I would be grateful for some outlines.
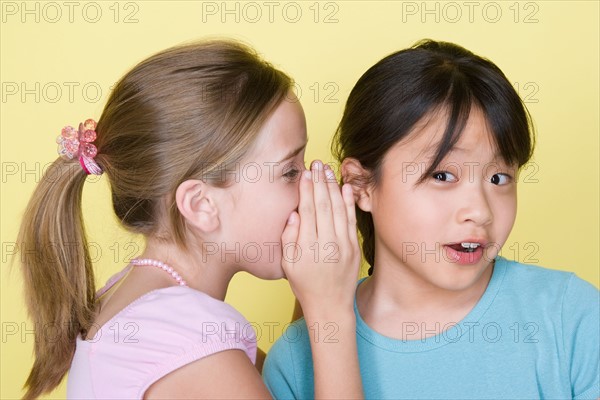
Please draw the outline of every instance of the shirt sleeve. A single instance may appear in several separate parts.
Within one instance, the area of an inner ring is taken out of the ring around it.
[[[242,350],[253,363],[256,355],[256,337],[253,327],[237,310],[225,303],[188,287],[173,286],[151,291],[136,300],[120,312],[101,329],[97,339],[89,345],[89,363],[96,397],[105,399],[114,398],[143,398],[144,393],[152,384],[166,375],[185,365],[219,352],[230,350]]]
[[[562,312],[563,328],[563,341],[565,349],[571,363],[570,367],[572,394],[573,399],[596,399],[600,397],[600,292],[591,284],[573,275],[568,283],[563,300]]]

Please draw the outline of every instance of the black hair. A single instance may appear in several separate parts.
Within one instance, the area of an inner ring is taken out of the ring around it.
[[[486,118],[499,154],[508,165],[516,165],[520,168],[531,158],[534,146],[534,133],[530,115],[511,83],[494,63],[456,44],[426,39],[418,42],[410,48],[399,51],[384,58],[367,70],[352,89],[346,104],[343,116],[333,140],[332,151],[339,162],[348,157],[356,159],[371,175],[361,178],[360,184],[377,184],[383,159],[392,146],[408,136],[418,122],[442,110],[446,112],[446,127],[436,153],[427,169],[420,178],[421,182],[431,175],[460,138],[473,106],[480,108]],[[371,214],[356,208],[357,224],[362,237],[362,248],[366,261],[370,264],[369,275],[372,274],[374,262],[374,226]]]

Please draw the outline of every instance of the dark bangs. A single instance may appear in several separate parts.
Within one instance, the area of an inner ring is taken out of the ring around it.
[[[412,132],[417,123],[430,115],[444,110],[447,115],[447,125],[437,150],[428,168],[421,177],[421,182],[434,171],[460,138],[473,106],[477,106],[482,110],[492,132],[494,144],[505,163],[522,167],[531,158],[534,146],[534,136],[530,115],[510,82],[498,67],[490,61],[452,43],[423,40],[410,48],[387,56],[372,67],[360,78],[350,94],[343,117],[335,136],[332,150],[340,162],[347,157],[357,158],[365,168],[370,169],[376,182],[379,174],[379,168],[385,152]]]
[[[423,83],[423,92],[431,91],[439,96],[445,95],[445,99],[437,98],[431,103],[437,108],[446,110],[447,116],[447,125],[436,153],[430,165],[419,181],[422,182],[435,171],[439,164],[458,141],[467,122],[473,105],[481,109],[490,128],[497,151],[505,163],[522,167],[533,156],[534,138],[530,115],[516,92],[504,74],[491,62],[482,58],[475,58],[464,49],[454,49],[453,45],[449,50],[454,50],[452,61],[440,55],[429,71],[423,71],[430,79]],[[438,47],[444,48],[444,44],[425,42],[420,48]]]

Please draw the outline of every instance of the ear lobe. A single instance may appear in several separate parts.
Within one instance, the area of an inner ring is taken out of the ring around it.
[[[218,209],[214,200],[211,195],[212,188],[204,182],[200,180],[187,180],[180,184],[176,191],[176,203],[179,211],[185,219],[188,224],[203,232],[207,233],[216,230],[219,226]]]
[[[341,167],[341,173],[343,182],[351,185],[354,195],[356,203],[361,210],[367,212],[371,212],[372,200],[372,188],[367,183],[370,177],[370,172],[365,169],[358,160],[348,157],[343,160]]]

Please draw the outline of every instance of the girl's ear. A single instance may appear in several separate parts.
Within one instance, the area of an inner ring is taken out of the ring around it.
[[[213,196],[213,187],[200,180],[186,180],[177,187],[176,194],[176,203],[180,212],[185,219],[187,223],[204,233],[209,233],[215,231],[220,225],[218,209],[217,205]]]
[[[365,169],[358,160],[348,157],[343,160],[341,167],[341,174],[344,183],[348,183],[352,187],[356,203],[360,209],[366,212],[370,212],[372,205],[372,185],[368,184],[370,176],[370,172]]]

